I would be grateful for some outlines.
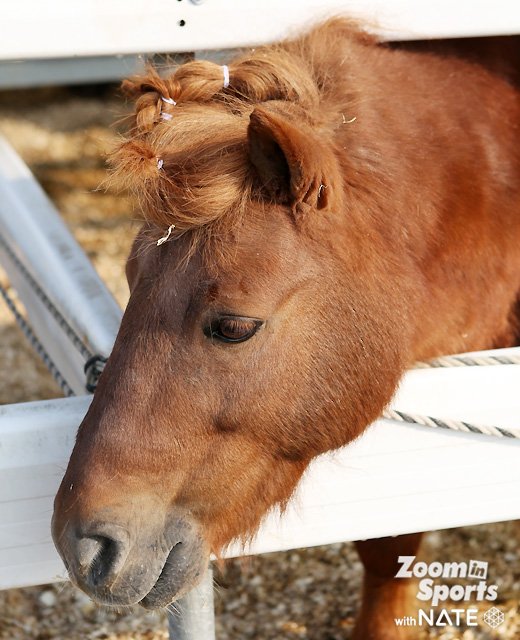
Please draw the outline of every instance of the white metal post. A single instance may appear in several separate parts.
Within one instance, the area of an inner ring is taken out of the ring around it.
[[[187,594],[174,605],[174,610],[169,610],[169,626],[170,640],[215,640],[214,606],[213,595],[213,573],[210,567],[199,585]]]

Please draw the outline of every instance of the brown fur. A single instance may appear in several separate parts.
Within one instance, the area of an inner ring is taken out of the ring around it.
[[[312,457],[350,442],[378,417],[391,398],[402,374],[414,361],[452,352],[513,345],[516,339],[516,303],[520,281],[520,100],[515,88],[477,65],[449,58],[389,49],[357,29],[351,22],[337,19],[324,24],[298,39],[257,49],[230,64],[230,87],[223,89],[222,68],[209,62],[189,62],[164,79],[151,69],[149,76],[125,82],[125,89],[135,100],[136,112],[130,135],[111,156],[113,182],[133,191],[146,220],[127,264],[131,296],[113,352],[83,425],[56,503],[55,537],[103,512],[115,522],[129,522],[128,505],[136,495],[153,497],[154,508],[132,534],[137,539],[177,510],[188,513],[206,544],[217,552],[234,537],[252,535],[269,508],[286,502]],[[238,346],[208,341],[202,330],[214,313],[259,318],[264,324],[256,336]],[[152,244],[173,224],[173,237],[159,248]],[[69,485],[75,486],[79,496],[69,496]]]

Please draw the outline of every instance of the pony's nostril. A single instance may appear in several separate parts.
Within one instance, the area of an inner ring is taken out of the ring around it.
[[[77,557],[80,573],[86,575],[91,568],[102,547],[102,543],[99,538],[86,538],[79,539],[77,546]]]
[[[110,575],[114,577],[117,572],[118,559],[121,555],[121,544],[113,539],[106,537],[98,537],[94,540],[98,543],[98,550],[90,565],[90,571],[89,580],[93,586],[100,586],[107,582]]]
[[[76,569],[84,582],[92,587],[109,587],[118,575],[128,555],[129,545],[125,535],[113,536],[98,533],[84,536],[78,536],[75,543]]]

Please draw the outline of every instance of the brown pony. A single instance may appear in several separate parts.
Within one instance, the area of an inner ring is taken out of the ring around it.
[[[190,61],[165,78],[154,70],[123,85],[136,104],[132,130],[111,157],[114,182],[133,191],[145,218],[126,266],[131,294],[116,343],[84,421],[54,506],[53,537],[74,582],[98,602],[162,607],[194,587],[212,551],[218,554],[232,539],[252,537],[269,508],[286,504],[313,456],[349,443],[383,412],[407,366],[444,353],[514,345],[517,335],[515,307],[520,283],[520,99],[513,86],[473,63],[388,48],[346,20],[334,19],[296,39],[256,49],[224,67],[210,62]],[[393,638],[404,631],[390,629],[393,616],[401,614],[406,590],[394,577],[397,554],[416,552],[419,535],[358,544],[366,570],[364,602],[356,633],[358,638]]]

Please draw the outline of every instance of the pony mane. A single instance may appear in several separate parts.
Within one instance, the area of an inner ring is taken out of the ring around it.
[[[373,44],[375,38],[364,32],[350,19],[336,18],[322,24],[298,38],[254,49],[229,62],[229,85],[224,87],[223,66],[207,61],[192,61],[179,66],[171,75],[161,76],[156,67],[149,67],[146,74],[123,81],[123,92],[136,102],[129,133],[109,156],[111,171],[108,184],[130,191],[146,221],[165,229],[174,224],[174,234],[192,233],[195,242],[229,231],[242,219],[249,203],[268,200],[267,196],[259,191],[254,169],[248,158],[247,131],[250,114],[257,105],[272,101],[283,101],[284,107],[298,109],[298,116],[313,122],[328,101],[338,98],[339,73],[345,70],[332,68],[329,61],[350,46]]]

